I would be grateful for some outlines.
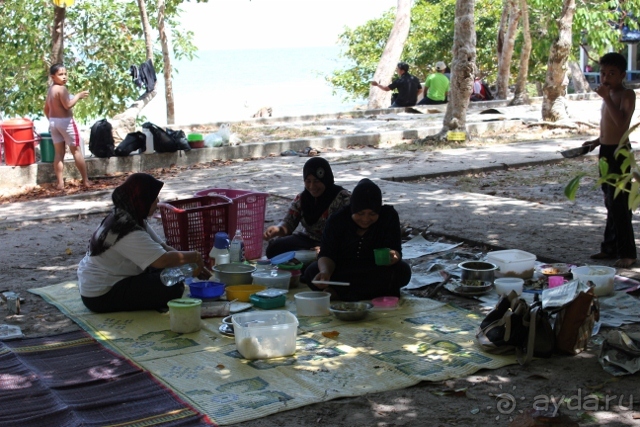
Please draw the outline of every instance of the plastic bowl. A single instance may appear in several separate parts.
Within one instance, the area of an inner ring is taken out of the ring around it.
[[[330,314],[329,308],[330,306],[330,296],[329,292],[311,291],[309,292],[302,292],[295,295],[296,310],[298,316],[324,316]]]
[[[249,302],[250,296],[255,293],[263,290],[267,289],[266,286],[249,284],[242,285],[234,285],[226,287],[226,296],[228,301],[236,300],[243,302]]]
[[[380,309],[392,309],[396,308],[397,304],[398,304],[399,298],[394,296],[384,296],[382,297],[374,298],[371,302],[374,307]]]
[[[580,267],[576,267],[572,269],[573,278],[578,279],[581,283],[588,284],[589,281],[595,284],[594,292],[596,296],[604,296],[610,294],[614,291],[614,278],[616,273],[616,269],[608,266],[582,266]]]
[[[330,305],[330,310],[338,319],[348,321],[360,320],[367,316],[368,312],[373,306],[373,304],[364,302],[341,302]]]
[[[200,281],[198,282],[192,282],[188,284],[190,291],[190,296],[196,298],[218,298],[224,293],[225,287],[224,283],[209,281]]]
[[[496,291],[500,295],[505,295],[509,293],[513,290],[519,295],[521,295],[523,291],[524,281],[523,279],[510,277],[505,277],[503,278],[498,278],[494,280],[494,284]]]

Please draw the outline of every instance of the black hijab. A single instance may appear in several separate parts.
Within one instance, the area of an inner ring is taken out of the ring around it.
[[[144,230],[146,219],[152,206],[164,184],[150,175],[143,173],[134,173],[127,178],[125,182],[116,188],[111,195],[114,206],[111,212],[102,222],[91,238],[89,245],[89,251],[91,256],[99,255],[108,249],[120,239],[135,230]]]
[[[306,162],[303,168],[303,180],[312,175],[325,185],[325,191],[317,198],[313,197],[306,189],[302,192],[301,199],[301,204],[302,214],[307,224],[311,225],[317,222],[325,211],[327,210],[337,195],[343,188],[334,184],[334,177],[330,165],[326,159],[319,157],[313,157]]]
[[[351,212],[356,213],[366,209],[369,209],[377,213],[380,212],[382,205],[382,196],[380,188],[373,182],[366,178],[359,181],[359,182],[354,189],[351,196],[350,201]]]

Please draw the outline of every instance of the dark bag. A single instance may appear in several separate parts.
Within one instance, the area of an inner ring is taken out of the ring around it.
[[[582,291],[570,302],[562,307],[556,316],[554,326],[558,350],[563,353],[573,355],[577,354],[586,349],[588,343],[591,337],[595,322],[599,320],[599,303],[597,298],[594,293],[593,288],[589,288],[586,292]]]
[[[108,158],[115,155],[115,146],[112,131],[112,125],[105,119],[101,119],[92,125],[90,133],[89,146],[90,152],[95,156],[101,158]]]
[[[150,122],[146,122],[141,127],[148,129],[152,134],[154,138],[154,150],[159,153],[175,152],[180,150],[189,151],[191,148],[188,143],[185,133],[182,131],[175,131],[167,128],[166,130]]]
[[[133,152],[140,149],[145,150],[146,148],[146,136],[141,132],[133,132],[128,134],[125,138],[115,149],[115,156],[128,156]]]
[[[506,295],[502,296],[495,307],[482,322],[476,336],[477,341],[483,350],[490,353],[499,354],[515,352],[521,365],[527,365],[534,357],[549,357],[553,354],[555,347],[555,336],[548,313],[543,310],[541,303],[537,300],[530,306],[513,291]]]
[[[484,90],[484,100],[493,100],[494,98],[491,91],[489,87],[485,82],[481,82],[482,86]]]

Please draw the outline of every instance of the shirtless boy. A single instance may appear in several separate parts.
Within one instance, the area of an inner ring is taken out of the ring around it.
[[[45,115],[49,121],[49,127],[55,151],[53,167],[57,180],[57,189],[64,190],[63,172],[64,168],[65,144],[69,146],[70,151],[74,158],[76,166],[81,174],[83,185],[87,188],[90,184],[87,174],[87,169],[81,144],[81,138],[76,124],[73,118],[72,107],[80,100],[88,97],[89,91],[83,91],[71,97],[66,86],[68,80],[66,68],[61,64],[56,64],[50,67],[50,75],[53,82],[48,91],[44,109]]]
[[[599,138],[583,143],[593,149],[600,144],[599,158],[607,159],[609,173],[621,173],[622,156],[615,158],[614,153],[618,146],[623,135],[629,128],[631,119],[635,109],[636,94],[633,90],[625,88],[622,84],[626,76],[627,61],[623,56],[617,53],[607,53],[599,59],[601,84],[596,90],[597,94],[603,98],[601,113],[600,134]],[[614,266],[624,268],[628,268],[636,262],[637,255],[632,222],[632,214],[628,205],[628,193],[623,191],[614,198],[615,188],[608,184],[603,184],[602,189],[604,196],[607,215],[604,237],[599,253],[591,255],[592,259],[617,259]],[[628,139],[625,144],[629,144]]]

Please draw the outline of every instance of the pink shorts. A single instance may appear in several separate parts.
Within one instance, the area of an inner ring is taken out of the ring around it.
[[[66,142],[67,145],[71,147],[79,147],[81,144],[81,138],[76,124],[72,117],[66,118],[49,118],[49,128],[53,143],[59,143]]]

